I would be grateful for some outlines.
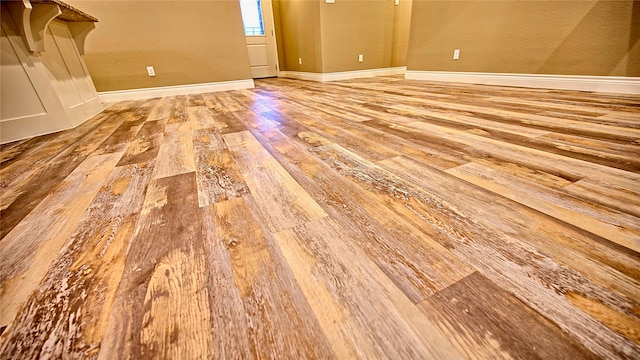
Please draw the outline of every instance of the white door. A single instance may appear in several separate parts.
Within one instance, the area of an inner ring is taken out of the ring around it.
[[[240,0],[249,59],[251,68],[252,78],[276,77],[278,72],[277,65],[277,54],[274,29],[274,25],[272,5],[270,0]]]

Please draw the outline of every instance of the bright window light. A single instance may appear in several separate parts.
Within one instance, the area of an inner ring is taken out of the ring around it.
[[[240,0],[241,9],[244,27],[245,35],[248,36],[264,36],[264,26],[262,16],[261,4],[260,0]]]

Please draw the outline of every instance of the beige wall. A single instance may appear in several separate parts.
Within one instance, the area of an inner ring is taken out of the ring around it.
[[[192,1],[72,0],[64,1],[100,19],[96,29],[87,37],[85,60],[98,91],[107,91],[251,79],[246,45],[242,27],[239,2],[235,0]],[[155,66],[156,77],[149,77],[146,72],[147,65]]]
[[[381,68],[405,65],[406,44],[397,44],[398,38],[402,39],[404,35],[399,33],[404,30],[408,34],[409,26],[402,26],[400,9],[406,10],[411,6],[411,2],[407,0],[401,1],[399,6],[395,6],[393,0],[336,0],[336,4],[327,4],[322,0],[320,8],[323,64],[322,69],[324,73],[356,70]],[[363,63],[358,63],[358,54],[364,54],[364,59]],[[405,17],[405,25],[409,19]]]
[[[405,66],[407,65],[407,55],[410,36],[411,16],[412,14],[413,0],[400,0],[400,3],[396,9],[394,21],[395,25],[394,36],[392,64],[391,65],[392,67]]]
[[[406,55],[408,44],[412,0],[401,0],[399,6],[395,6],[393,0],[338,0],[333,4],[326,4],[325,0],[280,0],[274,3],[274,11],[281,44],[280,53],[282,70],[323,73],[402,66],[406,65]],[[364,54],[364,62],[358,63],[358,54]],[[303,64],[297,64],[301,56]]]
[[[333,72],[387,67],[391,67],[391,61],[393,34],[393,15],[394,5],[392,1],[380,0],[357,1],[347,0],[338,0],[335,4],[321,4],[322,43],[323,51],[323,72]],[[358,63],[358,54],[364,54],[364,63]]]
[[[318,73],[322,71],[322,50],[320,41],[321,37],[320,20],[320,4],[319,0],[279,0],[274,3],[274,17],[279,24],[279,34],[281,38],[277,39],[281,44],[279,56],[282,70],[308,72],[313,72]],[[302,64],[298,63],[298,58],[302,58]]]
[[[603,1],[451,1],[414,0],[412,12],[411,32],[407,63],[408,70],[551,74],[585,75],[640,76],[640,2],[631,0]],[[452,58],[454,49],[461,49],[460,59],[455,62]]]

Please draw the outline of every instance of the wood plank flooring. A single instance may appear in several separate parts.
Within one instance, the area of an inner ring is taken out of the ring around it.
[[[120,102],[75,129],[0,146],[0,358],[201,359],[208,358],[337,359],[640,359],[640,96],[409,81],[395,76],[325,83],[283,79],[258,80],[255,89]]]

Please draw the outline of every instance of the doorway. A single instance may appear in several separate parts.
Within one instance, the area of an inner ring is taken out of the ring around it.
[[[276,44],[274,26],[273,12],[271,0],[239,0],[240,2],[244,29],[248,52],[252,78],[257,78],[274,77],[278,75],[278,65]]]

